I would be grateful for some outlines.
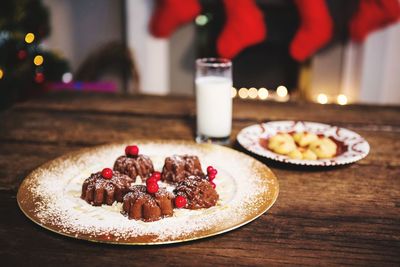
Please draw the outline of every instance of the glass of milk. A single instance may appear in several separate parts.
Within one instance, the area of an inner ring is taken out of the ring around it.
[[[196,142],[201,143],[210,142],[208,143],[228,144],[232,126],[232,99],[231,95],[232,81],[232,63],[229,59],[219,58],[202,58],[196,60],[196,76],[195,80],[197,120],[197,131]]]

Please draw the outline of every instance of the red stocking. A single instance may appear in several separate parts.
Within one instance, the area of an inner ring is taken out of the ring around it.
[[[152,16],[150,23],[150,30],[152,34],[156,37],[164,38],[169,37],[174,30],[181,25],[189,22],[193,20],[201,11],[201,7],[198,0],[158,0],[156,4],[156,8]]]
[[[333,23],[326,5],[325,0],[294,0],[300,15],[301,23],[300,27],[290,45],[290,53],[293,58],[298,61],[304,61],[329,42],[332,36]]]
[[[217,41],[217,51],[220,56],[226,58],[233,58],[244,49],[249,46],[262,42],[266,37],[266,27],[264,22],[263,15],[253,0],[224,0],[226,18],[226,22],[224,28]]]
[[[372,32],[387,25],[395,22],[399,20],[400,16],[400,5],[398,0],[361,0],[359,4],[359,8],[351,20],[349,26],[350,35],[352,39],[357,42],[362,42],[370,32]]]

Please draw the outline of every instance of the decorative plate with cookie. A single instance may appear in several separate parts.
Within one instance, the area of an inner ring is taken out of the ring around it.
[[[299,165],[318,166],[330,166],[347,164],[355,162],[365,157],[369,153],[370,147],[367,141],[358,134],[345,128],[315,122],[297,121],[272,121],[264,123],[252,125],[245,128],[240,131],[237,137],[238,142],[246,149],[255,154],[274,160],[281,162]]]

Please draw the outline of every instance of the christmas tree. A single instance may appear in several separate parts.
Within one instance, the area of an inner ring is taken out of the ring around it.
[[[47,8],[38,0],[3,0],[1,4],[0,13],[0,109],[4,109],[16,101],[28,98],[37,95],[46,91],[46,83],[50,81],[60,81],[64,73],[68,72],[69,68],[68,63],[59,56],[50,51],[46,51],[41,43],[50,33],[49,16]]]

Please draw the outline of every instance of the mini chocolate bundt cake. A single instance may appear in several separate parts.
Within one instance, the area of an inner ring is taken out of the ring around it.
[[[169,217],[173,215],[173,194],[161,188],[154,194],[149,194],[146,190],[146,186],[142,185],[136,185],[131,187],[129,192],[123,197],[123,213],[127,215],[129,219],[141,220],[146,222],[155,221],[160,219],[164,217]]]
[[[198,157],[191,155],[176,155],[166,158],[162,171],[161,180],[175,183],[183,181],[186,178],[192,175],[203,177],[205,176],[201,168],[201,165]]]
[[[182,181],[178,183],[174,191],[177,196],[182,196],[186,198],[187,202],[185,208],[192,209],[208,208],[216,205],[219,198],[219,195],[208,180],[197,176],[190,176]]]
[[[133,179],[136,179],[137,175],[141,177],[142,181],[145,181],[154,171],[153,163],[149,157],[145,155],[140,154],[136,156],[129,156],[123,155],[117,158],[117,160],[115,161],[113,169],[127,175]]]
[[[128,190],[130,184],[135,181],[128,176],[115,171],[114,172],[109,168],[109,177],[107,178],[104,177],[104,171],[95,173],[85,180],[82,186],[81,198],[90,204],[94,206],[100,206],[103,204],[112,205],[114,201],[121,202],[123,201],[123,197]]]

